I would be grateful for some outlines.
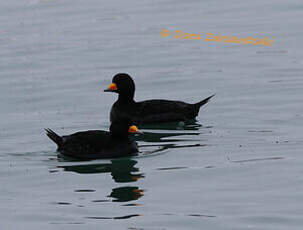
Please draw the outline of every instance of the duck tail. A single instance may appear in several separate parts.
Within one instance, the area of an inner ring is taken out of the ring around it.
[[[199,102],[194,104],[196,106],[199,108],[203,105],[207,103],[211,98],[215,96],[215,94],[212,95],[204,99]]]
[[[62,137],[55,133],[53,130],[49,129],[45,129],[46,133],[47,136],[58,145],[58,147],[62,146],[63,142],[63,141]]]

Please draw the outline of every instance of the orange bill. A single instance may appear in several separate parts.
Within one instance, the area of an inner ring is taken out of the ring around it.
[[[137,126],[133,125],[129,127],[128,132],[131,133],[139,133],[139,128],[138,130]]]
[[[115,83],[111,83],[108,88],[103,91],[106,92],[113,92],[117,90],[118,90],[118,88],[116,84]]]

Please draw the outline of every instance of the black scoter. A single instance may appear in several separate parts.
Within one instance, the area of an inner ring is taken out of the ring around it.
[[[48,137],[57,144],[58,148],[57,151],[64,155],[80,159],[94,159],[113,158],[135,154],[138,150],[136,142],[129,139],[129,133],[139,133],[138,128],[126,119],[121,119],[121,120],[113,122],[110,127],[110,131],[97,130],[93,130],[77,132],[73,134],[64,136],[60,136],[50,129],[45,129]]]
[[[119,73],[114,76],[111,83],[108,88],[103,91],[108,92],[113,92],[118,93],[118,99],[113,105],[111,109],[110,116],[111,122],[118,120],[122,117],[127,117],[137,124],[155,123],[162,122],[171,122],[186,121],[194,119],[198,114],[201,106],[207,103],[214,95],[208,97],[195,104],[186,103],[181,101],[165,100],[153,99],[155,100],[148,100],[140,102],[136,102],[134,99],[135,89],[135,84],[132,78],[128,74],[124,73]]]

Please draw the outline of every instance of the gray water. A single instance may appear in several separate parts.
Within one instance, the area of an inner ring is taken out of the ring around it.
[[[12,0],[0,2],[0,99],[1,103],[0,126],[0,203],[0,216],[2,229],[121,229],[142,230],[185,229],[302,229],[303,199],[303,158],[302,154],[303,138],[302,126],[303,122],[302,93],[303,88],[302,19],[303,4],[301,0],[239,1],[170,1],[24,0]],[[102,92],[109,84],[113,75],[119,72],[126,72],[133,76],[137,85],[136,100],[162,98],[196,102],[214,93],[215,97],[201,110],[196,123],[183,126],[159,126],[141,127],[145,133],[143,137],[137,137],[140,148],[140,156],[113,160],[75,161],[57,158],[56,147],[46,136],[43,129],[48,127],[63,135],[81,130],[94,129],[109,129],[109,109],[116,99],[116,95]],[[161,29],[180,30],[190,33],[210,33],[243,37],[275,38],[272,47],[189,40],[176,40],[172,37],[160,38]]]

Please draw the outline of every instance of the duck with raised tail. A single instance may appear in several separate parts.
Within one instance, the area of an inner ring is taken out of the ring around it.
[[[129,134],[134,133],[139,133],[138,128],[131,123],[129,119],[123,118],[118,121],[114,121],[110,126],[109,132],[101,130],[91,130],[87,131],[77,132],[73,134],[64,136],[60,136],[50,129],[46,129],[46,133],[49,138],[56,143],[58,147],[57,151],[64,155],[69,156],[75,158],[89,160],[87,159],[92,159],[113,158],[131,155],[136,154],[138,151],[137,143],[129,139]]]
[[[103,91],[108,92],[113,92],[118,93],[118,99],[113,105],[111,109],[110,116],[111,122],[118,120],[122,117],[127,117],[137,124],[155,123],[164,122],[173,122],[186,121],[194,119],[198,114],[201,106],[207,103],[214,95],[208,97],[204,99],[199,102],[192,104],[180,101],[166,100],[156,99],[137,102],[134,100],[135,88],[135,84],[132,78],[128,74],[124,73],[119,73],[114,76],[111,83],[108,88]]]

